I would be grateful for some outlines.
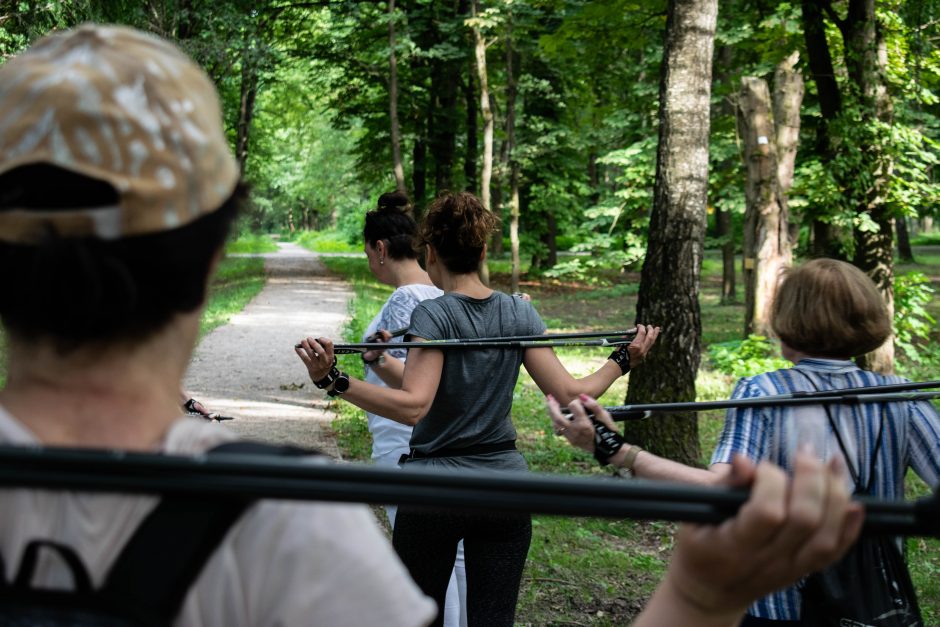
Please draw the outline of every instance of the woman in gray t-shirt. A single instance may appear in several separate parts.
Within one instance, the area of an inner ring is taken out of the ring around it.
[[[522,364],[542,391],[565,403],[582,394],[598,397],[631,367],[640,363],[660,332],[658,328],[639,325],[634,341],[614,352],[597,371],[581,379],[572,378],[550,347],[521,349],[411,349],[406,365],[392,357],[386,358],[384,381],[398,383],[383,389],[335,371],[332,341],[307,337],[296,349],[315,385],[370,412],[413,426],[410,455],[402,460],[410,467],[425,466],[446,469],[527,470],[525,460],[515,447],[515,433],[510,414],[513,390]],[[446,294],[419,303],[412,314],[409,334],[414,341],[542,334],[547,328],[529,302],[494,291],[482,283],[477,273],[489,237],[498,227],[499,221],[474,195],[464,192],[440,196],[432,203],[419,230],[420,241],[425,247],[428,276]],[[397,518],[392,542],[416,583],[442,606],[458,541],[464,540],[467,581],[467,612],[469,625],[512,626],[519,585],[531,536],[531,521],[527,515],[497,515],[485,513],[441,512],[401,506]]]

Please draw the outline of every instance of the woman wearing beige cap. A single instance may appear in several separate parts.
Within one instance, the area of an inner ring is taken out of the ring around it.
[[[177,49],[163,40],[129,29],[88,25],[46,38],[0,67],[0,316],[9,341],[8,385],[0,394],[0,444],[57,446],[196,454],[235,438],[228,430],[180,415],[179,392],[196,340],[208,280],[243,195],[238,168],[225,139],[217,95],[208,77]],[[156,497],[10,489],[0,491],[0,585],[27,571],[24,586],[69,589],[87,584],[151,620],[161,618],[178,625],[327,625],[358,624],[423,625],[435,614],[434,604],[416,590],[366,506],[265,501],[249,506],[224,533],[204,539],[218,545],[185,577],[164,584],[178,589],[178,596],[154,608],[139,600],[162,582],[156,574],[190,545],[196,526],[215,514],[216,504],[194,501],[182,511],[195,525],[154,539],[167,545],[147,567],[154,581],[135,586],[110,575],[128,541],[169,500]],[[38,545],[50,549],[38,563],[30,558]]]

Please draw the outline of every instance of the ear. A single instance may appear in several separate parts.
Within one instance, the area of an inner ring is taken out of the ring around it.
[[[430,244],[425,244],[426,254],[426,265],[437,264],[437,259],[436,252]]]
[[[485,243],[480,255],[480,261],[481,263],[486,259],[488,248],[487,244]]]
[[[386,253],[386,244],[384,240],[379,239],[376,243],[375,249],[380,255],[384,257]]]

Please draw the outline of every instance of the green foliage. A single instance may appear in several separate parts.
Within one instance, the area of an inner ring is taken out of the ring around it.
[[[895,342],[910,360],[917,362],[921,361],[922,344],[928,340],[936,322],[927,310],[927,305],[932,301],[935,291],[928,276],[920,272],[910,272],[896,277],[894,285],[895,308],[894,321]]]
[[[708,349],[708,354],[712,363],[719,372],[736,377],[744,377],[788,367],[790,362],[777,355],[777,347],[764,336],[756,335],[750,335],[747,339],[724,342],[710,345]]]
[[[253,254],[274,252],[277,250],[277,246],[273,240],[267,235],[247,231],[239,234],[237,238],[231,241],[226,244],[226,252],[233,254]]]
[[[346,235],[335,230],[328,230],[326,231],[299,231],[295,233],[294,241],[298,244],[314,252],[331,253],[356,253],[362,251],[362,244],[352,244]]]

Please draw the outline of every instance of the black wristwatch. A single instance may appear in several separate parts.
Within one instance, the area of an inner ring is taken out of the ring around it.
[[[340,396],[348,390],[350,383],[349,377],[345,372],[340,372],[333,383],[333,388],[327,391],[327,395],[332,397]]]

